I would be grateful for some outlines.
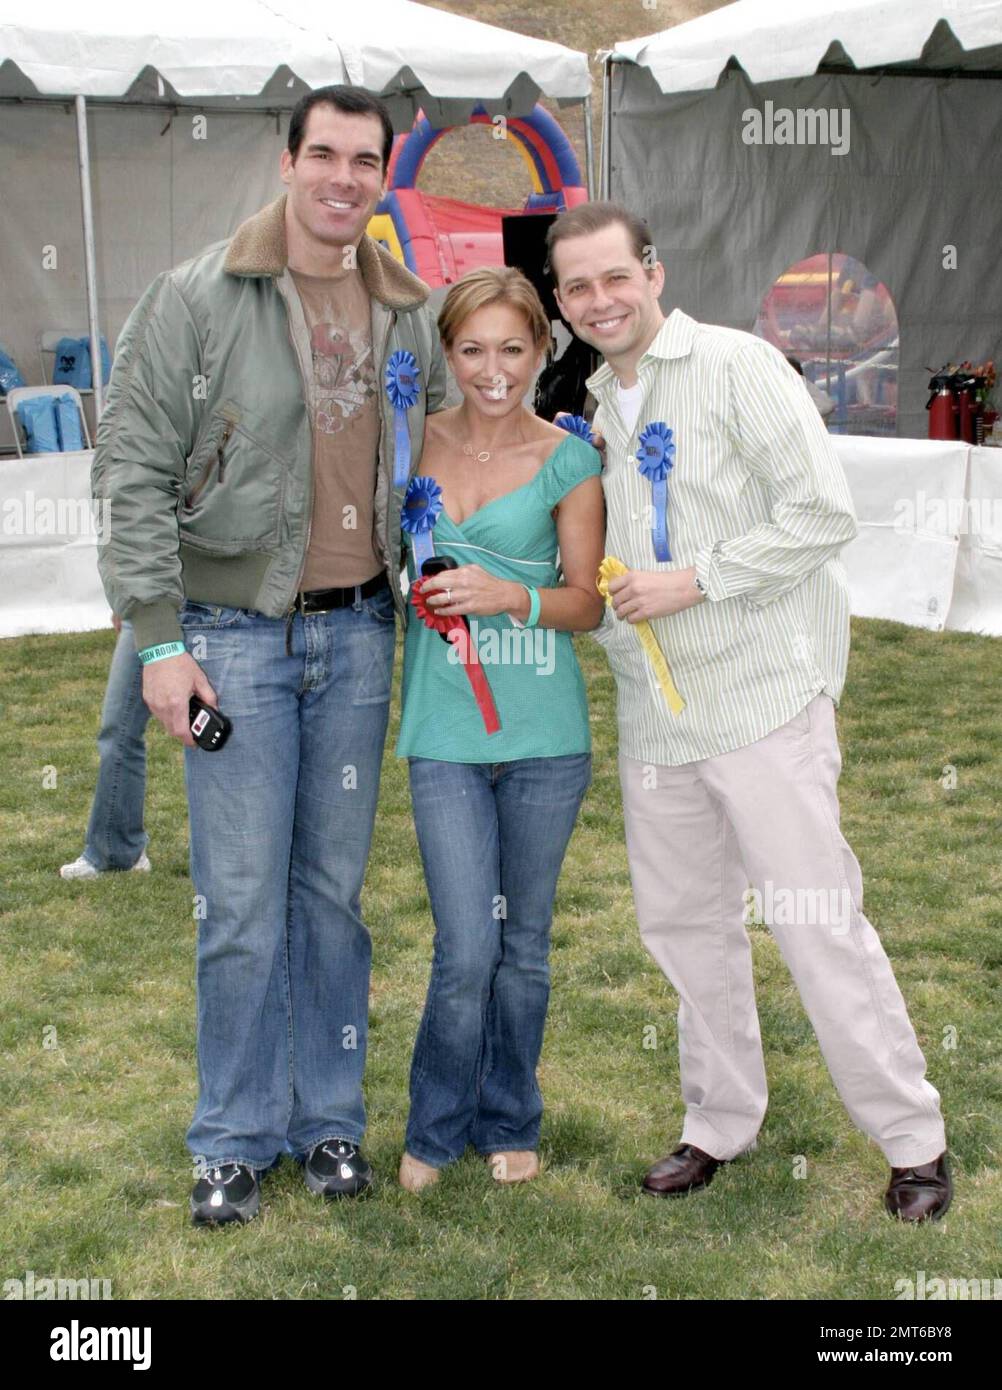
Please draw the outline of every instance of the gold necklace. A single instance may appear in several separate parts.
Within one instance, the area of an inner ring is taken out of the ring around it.
[[[490,461],[494,453],[500,450],[524,445],[526,441],[522,429],[522,422],[519,423],[520,438],[498,446],[489,451],[485,450],[475,451],[472,443],[467,442],[462,447],[463,454],[468,457],[476,457],[478,462],[485,463]]]
[[[490,460],[490,453],[486,451],[481,451],[476,454],[476,459],[480,462],[486,462]],[[463,446],[462,453],[470,458],[475,454],[472,445],[468,443]]]
[[[503,449],[523,446],[526,442],[525,438],[497,446],[491,451],[485,450],[475,451],[472,444],[468,442],[462,446],[462,453],[468,457],[476,457],[477,461],[483,463],[491,460],[493,453]]]

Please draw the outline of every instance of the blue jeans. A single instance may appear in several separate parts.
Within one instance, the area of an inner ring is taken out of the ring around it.
[[[132,623],[123,621],[112,659],[102,710],[98,739],[99,771],[82,855],[98,870],[129,870],[143,854],[149,839],[143,828],[146,775],[145,731],[150,714],[142,698],[142,666],[136,651]]]
[[[197,934],[198,1102],[186,1143],[202,1164],[240,1162],[264,1170],[286,1152],[301,1158],[316,1144],[336,1137],[359,1143],[366,1127],[362,1083],[365,1062],[371,941],[360,914],[360,897],[373,828],[389,708],[395,635],[394,604],[388,588],[347,608],[293,619],[290,656],[286,650],[286,622],[242,609],[185,602],[179,613],[188,650],[201,665],[234,729],[220,752],[185,749]]]
[[[469,1143],[481,1154],[507,1150],[531,1150],[537,1147],[543,1104],[536,1077],[549,997],[549,936],[555,893],[564,855],[591,776],[590,753],[496,764],[462,764],[411,757],[409,761],[414,817],[435,926],[431,979],[412,1061],[406,1148],[413,1156],[437,1168],[459,1158]]]

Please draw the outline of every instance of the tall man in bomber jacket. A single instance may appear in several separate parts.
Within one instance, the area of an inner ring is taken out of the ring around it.
[[[359,912],[388,717],[397,612],[407,615],[399,584],[401,488],[393,488],[394,415],[384,387],[385,364],[397,349],[410,350],[421,369],[419,401],[407,411],[412,471],[418,471],[424,415],[444,405],[445,369],[425,286],[364,233],[383,190],[393,131],[383,103],[356,90],[332,86],[307,94],[293,113],[280,169],[288,193],[243,224],[234,236],[155,280],[123,329],[93,467],[94,496],[110,500],[110,538],[101,555],[101,575],[113,609],[132,622],[144,667],[144,700],[166,729],[184,742],[197,927],[198,1103],[186,1140],[197,1164],[190,1208],[196,1225],[250,1220],[259,1208],[260,1175],[285,1152],[303,1160],[307,1187],[323,1196],[356,1195],[371,1183],[371,1168],[359,1150],[366,1120],[362,1096],[371,942]],[[210,754],[195,747],[187,724],[192,692],[232,718],[232,734],[223,749]]]

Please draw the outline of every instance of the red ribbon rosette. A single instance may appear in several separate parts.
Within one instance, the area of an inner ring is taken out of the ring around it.
[[[422,592],[426,577],[414,581],[410,588],[410,599],[417,617],[429,628],[443,635],[458,650],[461,663],[469,681],[487,733],[492,734],[500,731],[500,723],[490,687],[476,653],[471,646],[469,629],[461,615],[442,615],[429,608]]]

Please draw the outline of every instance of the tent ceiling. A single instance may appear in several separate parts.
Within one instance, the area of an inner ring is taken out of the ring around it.
[[[406,124],[417,106],[457,119],[478,100],[498,110],[525,111],[543,94],[562,103],[584,99],[590,88],[587,56],[552,42],[531,38],[405,0],[177,0],[159,9],[152,23],[146,6],[126,7],[117,0],[49,0],[33,9],[19,0],[0,0],[0,97],[48,97],[171,102],[242,109],[289,107],[309,88],[343,81],[386,96],[395,116]]]
[[[618,43],[613,51],[613,60],[629,60],[649,69],[664,94],[714,88],[724,70],[736,62],[754,84],[811,75],[825,64],[868,69],[902,65],[914,71],[951,70],[1002,74],[1002,0],[797,0],[740,0],[658,34]]]

